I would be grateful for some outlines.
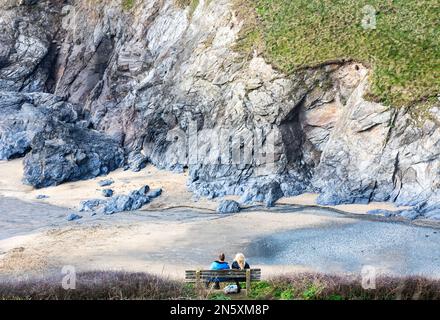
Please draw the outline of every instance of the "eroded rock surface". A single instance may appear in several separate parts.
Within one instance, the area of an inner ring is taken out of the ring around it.
[[[241,195],[244,202],[261,201],[270,207],[282,196],[318,191],[320,204],[365,203],[372,201],[393,201],[400,205],[415,205],[418,217],[429,217],[440,200],[439,188],[440,160],[440,108],[436,106],[424,111],[423,121],[416,121],[409,109],[388,107],[364,100],[364,95],[368,90],[368,70],[359,63],[331,64],[286,75],[275,70],[257,53],[252,56],[245,55],[234,49],[242,24],[229,0],[201,1],[193,13],[176,5],[173,0],[137,2],[131,9],[123,8],[119,1],[70,1],[68,6],[62,1],[11,1],[0,6],[0,26],[4,31],[0,36],[0,90],[11,92],[44,92],[62,101],[63,110],[75,105],[81,105],[81,116],[54,130],[59,136],[47,133],[28,119],[29,106],[11,109],[8,124],[1,126],[0,153],[4,159],[20,156],[32,149],[25,161],[30,184],[48,185],[104,173],[120,165],[121,146],[126,158],[126,167],[138,171],[148,162],[165,169],[190,172],[189,188],[197,194],[208,197],[217,197],[229,194]],[[101,144],[83,147],[82,143],[91,138],[110,145],[117,159],[108,159]],[[62,159],[49,175],[42,169],[46,163],[55,163],[58,156]],[[86,163],[84,171],[74,165],[82,161]]]
[[[40,93],[35,93],[25,94],[14,92],[0,92],[0,160],[7,160],[25,155],[30,149],[31,142],[36,135],[46,130],[47,124],[53,119],[65,123],[74,123],[81,120],[79,114],[81,106],[68,103],[57,97],[50,94]]]
[[[31,146],[31,150],[26,156],[24,160],[24,182],[38,188],[51,186],[70,181],[74,181],[93,178],[97,176],[104,175],[120,167],[124,164],[124,153],[115,140],[97,131],[86,129],[80,126],[73,124],[60,124],[56,122],[51,122],[48,126],[47,130],[36,135],[33,140]]]

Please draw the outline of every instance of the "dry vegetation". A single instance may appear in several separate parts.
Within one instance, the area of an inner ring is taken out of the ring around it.
[[[126,300],[193,299],[197,298],[193,286],[178,281],[174,281],[142,273],[106,272],[86,272],[77,275],[77,290],[64,290],[61,285],[61,277],[17,282],[6,282],[0,283],[0,300],[27,300],[31,299],[42,300],[50,299],[61,300]],[[363,290],[360,278],[307,273],[276,277],[267,281],[262,281],[253,285],[250,299],[287,300],[427,300],[440,300],[440,281],[419,277],[407,277],[403,278],[387,277],[378,278],[376,282],[376,289]],[[234,299],[234,295],[226,296],[218,293],[210,295],[208,299],[225,300]]]

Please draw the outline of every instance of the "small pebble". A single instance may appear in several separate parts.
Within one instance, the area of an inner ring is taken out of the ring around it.
[[[102,195],[107,198],[112,197],[114,193],[113,190],[109,189],[106,189],[102,190]]]
[[[98,185],[102,187],[104,187],[112,185],[115,182],[111,179],[106,179],[108,180],[102,180],[98,182]]]
[[[79,214],[71,213],[67,218],[68,221],[73,221],[78,220],[82,218],[82,216],[77,215]]]

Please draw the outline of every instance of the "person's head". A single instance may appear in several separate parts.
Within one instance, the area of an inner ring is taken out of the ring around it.
[[[219,260],[220,262],[224,262],[225,260],[225,254],[224,253],[220,253],[219,256]]]
[[[246,263],[244,254],[240,253],[237,253],[234,260],[237,262],[240,268],[240,269],[244,269]]]

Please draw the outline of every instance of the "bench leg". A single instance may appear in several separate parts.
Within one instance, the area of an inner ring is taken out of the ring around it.
[[[249,295],[251,288],[251,272],[248,268],[246,271],[246,296],[250,296]]]
[[[200,271],[196,271],[196,290],[199,296],[201,296],[202,292],[202,288],[200,276]]]

